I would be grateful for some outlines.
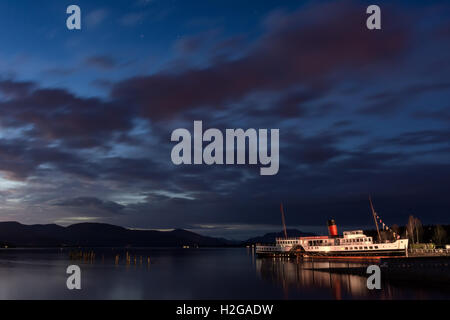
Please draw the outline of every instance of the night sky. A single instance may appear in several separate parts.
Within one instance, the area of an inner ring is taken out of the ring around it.
[[[280,202],[285,206],[287,227],[322,233],[329,217],[335,217],[339,228],[372,227],[368,196],[372,195],[376,211],[388,225],[404,225],[410,213],[420,218],[424,224],[450,224],[450,4],[445,1],[198,1],[146,0],[123,1],[8,1],[0,1],[0,221],[17,221],[28,224],[103,222],[132,228],[153,229],[185,228],[202,234],[239,239],[281,229]],[[202,120],[204,128],[280,128],[280,169],[276,176],[260,176],[259,165],[174,165],[171,160],[171,132],[177,128],[193,130],[193,120]],[[82,14],[82,31],[66,29],[66,7],[71,4],[79,4]],[[382,30],[367,30],[365,9],[372,3],[381,6]]]

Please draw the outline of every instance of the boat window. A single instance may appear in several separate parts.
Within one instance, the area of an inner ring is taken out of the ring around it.
[[[378,249],[378,246],[375,246],[375,249]]]
[[[369,246],[369,249],[373,249],[373,247],[371,246]]]
[[[365,246],[364,249],[367,250],[369,248]]]

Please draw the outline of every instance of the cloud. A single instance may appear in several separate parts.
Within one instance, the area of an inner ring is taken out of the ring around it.
[[[44,71],[44,73],[53,76],[67,76],[71,75],[78,70],[75,68],[66,68],[56,67],[54,68],[50,68]]]
[[[107,18],[108,14],[108,10],[106,9],[98,9],[88,13],[86,16],[86,23],[88,27],[89,28],[93,28],[99,25]]]
[[[418,119],[431,119],[435,120],[440,121],[450,122],[450,107],[446,107],[441,109],[435,110],[429,110],[417,111],[413,113],[413,117],[417,118]]]
[[[106,201],[93,197],[75,197],[77,198],[66,199],[55,203],[54,205],[58,206],[67,207],[73,207],[92,208],[99,209],[99,210],[114,214],[119,214],[123,212],[124,206],[112,201]]]
[[[417,131],[406,132],[394,137],[383,140],[383,144],[390,144],[407,146],[424,145],[429,146],[435,144],[447,144],[450,140],[450,130],[423,130]]]
[[[0,123],[5,127],[18,128],[33,125],[27,132],[35,137],[39,137],[51,141],[59,141],[72,147],[84,148],[103,145],[111,139],[115,133],[129,130],[133,127],[132,120],[134,116],[132,109],[124,105],[120,105],[110,102],[105,102],[98,98],[85,98],[79,97],[64,89],[56,88],[40,88],[37,84],[13,82],[2,88],[10,94],[16,93],[13,98],[5,101],[0,101]]]
[[[86,58],[84,62],[85,62],[86,65],[100,69],[107,70],[113,69],[114,68],[118,66],[118,64],[116,60],[110,56],[102,55],[94,55],[96,56],[91,56]]]
[[[0,201],[5,211],[15,202],[15,214],[21,214],[28,219],[101,219],[123,225],[147,228],[191,227],[198,225],[279,225],[279,202],[283,201],[287,209],[287,225],[322,225],[329,216],[336,216],[340,225],[367,225],[372,222],[367,201],[368,193],[373,194],[376,207],[387,221],[402,224],[413,210],[422,210],[425,220],[444,222],[450,205],[446,192],[450,179],[450,167],[444,162],[450,151],[446,146],[450,134],[435,119],[446,120],[441,98],[448,90],[447,82],[436,76],[427,76],[427,81],[410,82],[423,70],[406,58],[418,54],[414,39],[415,29],[393,10],[387,10],[385,29],[381,32],[369,32],[364,28],[365,6],[348,2],[341,5],[326,3],[307,5],[291,13],[278,11],[268,15],[258,31],[251,35],[237,32],[224,38],[217,32],[196,33],[168,46],[173,59],[182,59],[183,64],[167,63],[152,73],[129,76],[128,70],[115,70],[122,65],[113,55],[88,55],[76,68],[89,66],[88,71],[113,70],[126,77],[116,83],[113,77],[86,82],[109,90],[104,97],[85,97],[54,83],[5,79],[0,80],[0,174],[5,179],[25,181],[23,185],[2,191]],[[226,128],[280,128],[280,172],[274,177],[261,177],[256,166],[174,166],[170,160],[170,132],[179,127],[191,128],[193,119],[202,119],[207,127]],[[433,108],[419,110],[409,108],[409,104],[426,95],[433,96]],[[408,70],[407,79],[394,77],[399,60]],[[399,112],[399,118],[377,119],[373,115],[386,115]],[[128,26],[140,22],[141,17],[131,17]],[[420,50],[429,50],[428,42],[420,43]],[[77,90],[77,72],[73,88]],[[434,52],[427,59],[433,62]]]
[[[146,15],[146,13],[142,12],[132,12],[134,13],[129,13],[125,15],[120,18],[119,23],[123,25],[123,26],[130,27],[134,26],[142,22],[144,19]]]
[[[144,7],[149,5],[153,3],[154,3],[155,0],[137,0],[135,4],[138,6],[144,6]]]
[[[31,90],[35,88],[35,83],[28,81],[16,81],[9,79],[7,80],[0,80],[0,93],[1,93],[7,98],[13,98],[22,96],[28,94]]]
[[[214,43],[215,38],[217,38],[219,31],[215,29],[212,29],[195,35],[185,36],[181,38],[176,40],[174,44],[174,47],[177,52],[182,55],[194,54],[207,47],[209,43]]]
[[[366,99],[370,104],[366,107],[361,109],[361,113],[366,114],[382,116],[393,113],[399,109],[406,106],[408,102],[414,101],[418,97],[423,94],[442,91],[448,91],[450,88],[450,83],[443,82],[445,83],[435,83],[431,84],[427,83],[422,83],[408,86],[396,91],[392,90],[388,90],[371,95]]]
[[[247,54],[237,59],[221,59],[208,67],[191,69],[182,71],[170,70],[149,76],[134,77],[117,83],[113,88],[111,94],[113,98],[138,107],[142,115],[156,121],[171,118],[193,108],[206,107],[213,109],[221,109],[226,103],[236,102],[252,93],[277,91],[294,85],[303,86],[307,89],[326,80],[339,70],[351,66],[354,72],[363,68],[375,68],[384,63],[392,63],[407,51],[410,33],[406,27],[400,25],[380,34],[368,33],[361,27],[362,17],[357,7],[346,5],[329,5],[325,7],[317,7],[271,18],[266,31],[257,41],[241,51]],[[314,20],[310,17],[322,17]]]
[[[45,146],[33,146],[31,142],[24,139],[0,139],[0,171],[4,173],[7,178],[14,180],[24,180],[29,176],[35,173],[42,164],[58,166],[67,162],[79,162],[80,160],[76,155],[63,151],[53,147]]]

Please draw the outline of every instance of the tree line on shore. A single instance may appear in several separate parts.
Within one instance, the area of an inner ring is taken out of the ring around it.
[[[408,238],[410,240],[410,244],[414,245],[428,243],[426,244],[432,243],[438,247],[442,247],[450,243],[450,225],[423,225],[419,218],[410,215],[407,224],[404,226],[399,226],[395,224],[391,226],[392,231],[404,238]],[[384,230],[380,230],[380,236],[382,241],[391,240],[395,240],[392,232]],[[375,240],[378,236],[376,230],[370,230],[366,232],[375,238]]]

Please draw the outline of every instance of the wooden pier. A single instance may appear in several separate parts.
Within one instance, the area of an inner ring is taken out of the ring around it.
[[[409,249],[408,252],[408,256],[411,257],[445,257],[450,256],[450,249]]]

